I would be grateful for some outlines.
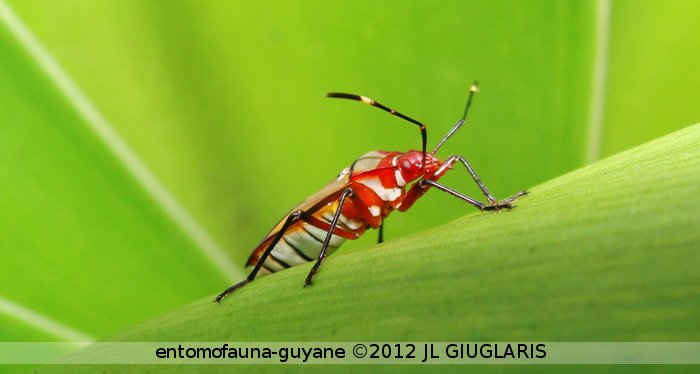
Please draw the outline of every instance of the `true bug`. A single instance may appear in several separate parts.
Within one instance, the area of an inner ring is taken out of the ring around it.
[[[328,93],[326,97],[355,100],[378,108],[418,126],[421,132],[422,146],[421,151],[412,150],[405,152],[372,151],[357,159],[324,188],[294,208],[278,222],[253,251],[247,262],[253,269],[246,279],[226,289],[216,297],[215,302],[251,282],[258,277],[317,259],[305,281],[304,287],[310,285],[326,255],[333,252],[347,239],[355,239],[361,236],[367,228],[379,229],[379,243],[383,242],[383,221],[393,210],[406,211],[431,187],[436,188],[471,204],[481,210],[498,210],[512,207],[511,203],[527,191],[523,191],[499,202],[493,197],[464,157],[455,154],[442,161],[434,155],[440,148],[465,122],[474,96],[479,87],[475,81],[471,87],[463,115],[431,152],[426,152],[427,132],[424,124],[364,96],[342,93]],[[440,184],[438,180],[458,162],[463,165],[489,202],[484,203]]]

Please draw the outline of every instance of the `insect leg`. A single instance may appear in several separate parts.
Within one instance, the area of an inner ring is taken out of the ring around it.
[[[325,259],[328,246],[331,240],[334,231],[337,226],[346,198],[352,195],[354,191],[350,188],[346,188],[340,196],[338,207],[330,224],[330,228],[323,243],[322,247],[317,260],[314,264],[305,281],[304,287],[312,284],[312,280],[316,273],[317,273],[320,266]]]
[[[221,299],[241,288],[247,284],[253,281],[271,252],[284,235],[287,230],[291,225],[299,220],[304,215],[304,211],[298,211],[291,213],[272,241],[268,246],[247,278],[240,282],[228,288],[222,292],[215,298],[214,302],[220,302]]]
[[[485,210],[497,210],[501,207],[510,207],[510,203],[514,201],[519,197],[527,194],[527,191],[522,191],[508,198],[504,199],[499,202],[492,196],[486,187],[477,175],[471,166],[468,162],[463,156],[455,155],[448,158],[448,160],[455,159],[461,162],[465,167],[482,192],[488,200],[490,204],[490,207],[486,207]]]
[[[384,239],[383,238],[384,221],[382,220],[381,224],[380,224],[378,236],[378,242],[376,243],[380,244],[383,243]]]
[[[486,209],[489,205],[479,201],[461,193],[451,189],[435,181],[427,179],[425,179],[418,182],[418,187],[425,189],[429,187],[433,187],[438,189],[471,204],[477,208],[481,210]]]
[[[501,205],[505,205],[503,204],[511,205],[509,204],[514,201],[519,197],[527,194],[530,192],[523,190],[525,191],[521,191],[514,195],[508,198],[502,200],[497,204]]]
[[[519,197],[527,194],[527,191],[521,191],[514,195],[505,199],[498,201],[492,196],[486,187],[477,175],[471,166],[468,162],[463,156],[455,155],[448,158],[448,160],[455,159],[461,162],[465,167],[482,192],[486,197],[489,200],[490,206],[485,208],[485,210],[497,210],[503,207],[511,208],[510,203],[514,201]]]
[[[491,205],[497,204],[496,200],[491,194],[468,162],[464,157],[458,155],[454,155],[449,157],[445,160],[444,164],[451,166],[457,161],[460,161],[465,167],[471,176]],[[438,170],[438,175],[440,172]]]
[[[472,204],[481,210],[499,210],[503,208],[512,208],[511,203],[521,196],[527,194],[527,191],[522,191],[508,198],[499,201],[494,198],[468,162],[464,157],[458,155],[454,155],[447,158],[437,170],[432,175],[428,175],[418,183],[411,187],[404,200],[398,208],[399,211],[405,211],[411,207],[415,202],[419,198],[431,187],[437,188]],[[488,201],[488,204],[480,202],[436,182],[449,171],[458,160],[465,167]]]
[[[510,209],[514,206],[510,204],[517,198],[527,193],[526,191],[522,191],[517,194],[499,202],[495,201],[488,204],[479,201],[432,180],[428,179],[425,179],[418,182],[419,188],[425,189],[429,187],[433,187],[447,193],[473,205],[481,210],[493,210]]]
[[[434,180],[438,179],[448,171],[456,161],[459,161],[467,170],[474,181],[487,199],[490,205],[497,208],[500,205],[505,206],[519,197],[527,193],[526,191],[522,191],[517,194],[499,202],[496,200],[478,176],[464,156],[454,155],[447,158],[443,164],[435,174]]]

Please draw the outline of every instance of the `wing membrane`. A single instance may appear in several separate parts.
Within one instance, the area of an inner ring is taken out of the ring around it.
[[[267,248],[271,243],[273,238],[277,234],[291,214],[296,211],[301,210],[309,214],[312,214],[330,202],[338,198],[342,192],[349,184],[349,175],[341,173],[340,176],[332,181],[323,188],[290,210],[273,228],[263,239],[250,256],[247,262],[246,266],[254,265]]]

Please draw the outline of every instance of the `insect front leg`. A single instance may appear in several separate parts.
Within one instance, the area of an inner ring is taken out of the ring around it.
[[[429,188],[433,187],[438,189],[471,204],[481,210],[495,210],[508,209],[512,208],[511,203],[521,196],[526,194],[526,191],[522,191],[506,199],[499,201],[494,198],[465,158],[461,156],[455,155],[447,158],[439,168],[434,172],[426,176],[413,185],[398,208],[399,211],[405,211],[411,207],[415,202],[419,198],[425,194]],[[471,176],[486,198],[488,202],[483,202],[461,193],[439,183],[438,180],[447,173],[458,160],[464,166]]]
[[[498,201],[494,198],[468,162],[463,156],[453,155],[448,158],[445,163],[449,161],[452,165],[456,160],[463,164],[490,204],[481,210],[498,210],[504,208],[512,208],[511,203],[521,196],[527,194],[527,191],[522,191],[508,198]]]
[[[246,279],[228,288],[222,292],[215,298],[214,302],[220,302],[222,298],[232,293],[253,281],[263,265],[265,261],[279,241],[280,241],[290,226],[301,219],[305,215],[303,211],[299,210],[290,214],[287,218],[281,229],[280,229],[259,259],[256,265]]]
[[[316,275],[320,266],[325,259],[327,251],[329,245],[334,232],[338,224],[339,218],[342,213],[342,209],[345,202],[346,198],[352,195],[354,191],[350,188],[346,188],[340,196],[338,206],[336,211],[330,224],[330,228],[322,245],[322,247],[317,260],[314,264],[305,281],[304,287],[311,285],[313,277]]]

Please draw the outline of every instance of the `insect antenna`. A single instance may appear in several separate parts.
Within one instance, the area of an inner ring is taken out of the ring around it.
[[[478,82],[474,81],[470,88],[470,91],[463,115],[461,118],[453,127],[442,139],[434,149],[432,152],[434,155],[440,147],[465,123],[468,113],[472,103],[472,99],[478,90]]]
[[[393,109],[389,108],[378,102],[370,98],[363,96],[353,94],[332,92],[333,93],[327,93],[326,97],[333,98],[340,98],[358,101],[378,108],[393,115],[419,126],[422,140],[422,153],[421,168],[423,167],[426,153],[427,135],[426,126],[420,122],[409,117]]]

